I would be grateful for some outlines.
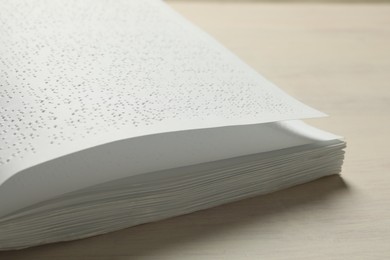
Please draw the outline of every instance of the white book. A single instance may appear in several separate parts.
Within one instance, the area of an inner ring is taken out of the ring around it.
[[[345,144],[339,137],[307,125],[299,119],[320,117],[324,114],[299,102],[282,91],[205,33],[187,21],[159,0],[126,0],[122,1],[80,0],[2,0],[0,7],[0,250],[23,248],[46,243],[82,238],[195,211],[256,195],[267,193],[340,172]]]

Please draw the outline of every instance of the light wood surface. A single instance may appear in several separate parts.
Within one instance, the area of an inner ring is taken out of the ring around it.
[[[78,241],[43,246],[25,250],[0,253],[0,259],[218,259],[390,259],[390,43],[390,4],[337,4],[283,3],[169,2],[171,6],[215,37],[244,60],[287,92],[304,102],[331,115],[331,117],[307,121],[314,125],[344,136],[348,144],[345,163],[341,177],[330,177],[282,191],[183,216]]]

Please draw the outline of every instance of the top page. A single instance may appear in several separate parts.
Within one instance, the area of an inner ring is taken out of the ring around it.
[[[289,96],[245,64],[205,33],[187,21],[160,1],[142,0],[113,1],[101,0],[37,0],[33,1],[1,0],[0,6],[0,183],[18,171],[64,155],[106,143],[139,136],[196,129],[260,123],[322,116],[323,114],[303,104]]]

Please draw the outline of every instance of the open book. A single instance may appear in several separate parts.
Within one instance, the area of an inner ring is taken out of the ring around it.
[[[0,7],[0,250],[22,248],[47,243],[81,238],[208,208],[244,198],[270,192],[340,172],[343,158],[345,143],[337,136],[306,125],[299,119],[319,117],[324,115],[290,97],[256,72],[205,33],[181,17],[160,1],[146,0],[105,1],[101,0],[64,0],[42,1],[2,0]]]

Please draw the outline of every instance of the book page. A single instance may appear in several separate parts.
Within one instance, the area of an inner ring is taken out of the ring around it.
[[[52,159],[99,145],[125,139],[153,134],[197,129],[261,123],[292,119],[315,117],[324,115],[290,97],[242,62],[213,39],[177,14],[160,1],[135,0],[131,1],[73,0],[33,1],[5,0],[0,2],[0,144],[0,184],[17,172]]]
[[[132,176],[153,173],[153,176],[157,176],[159,172],[166,170],[179,171],[178,168],[193,165],[194,169],[204,163],[229,160],[237,163],[244,156],[284,150],[293,147],[299,147],[312,144],[322,145],[339,137],[312,127],[298,120],[250,125],[211,128],[164,133],[128,139],[110,143],[73,153],[29,168],[15,174],[0,186],[0,218],[5,215],[18,209],[74,191]],[[195,174],[203,174],[201,166]]]

